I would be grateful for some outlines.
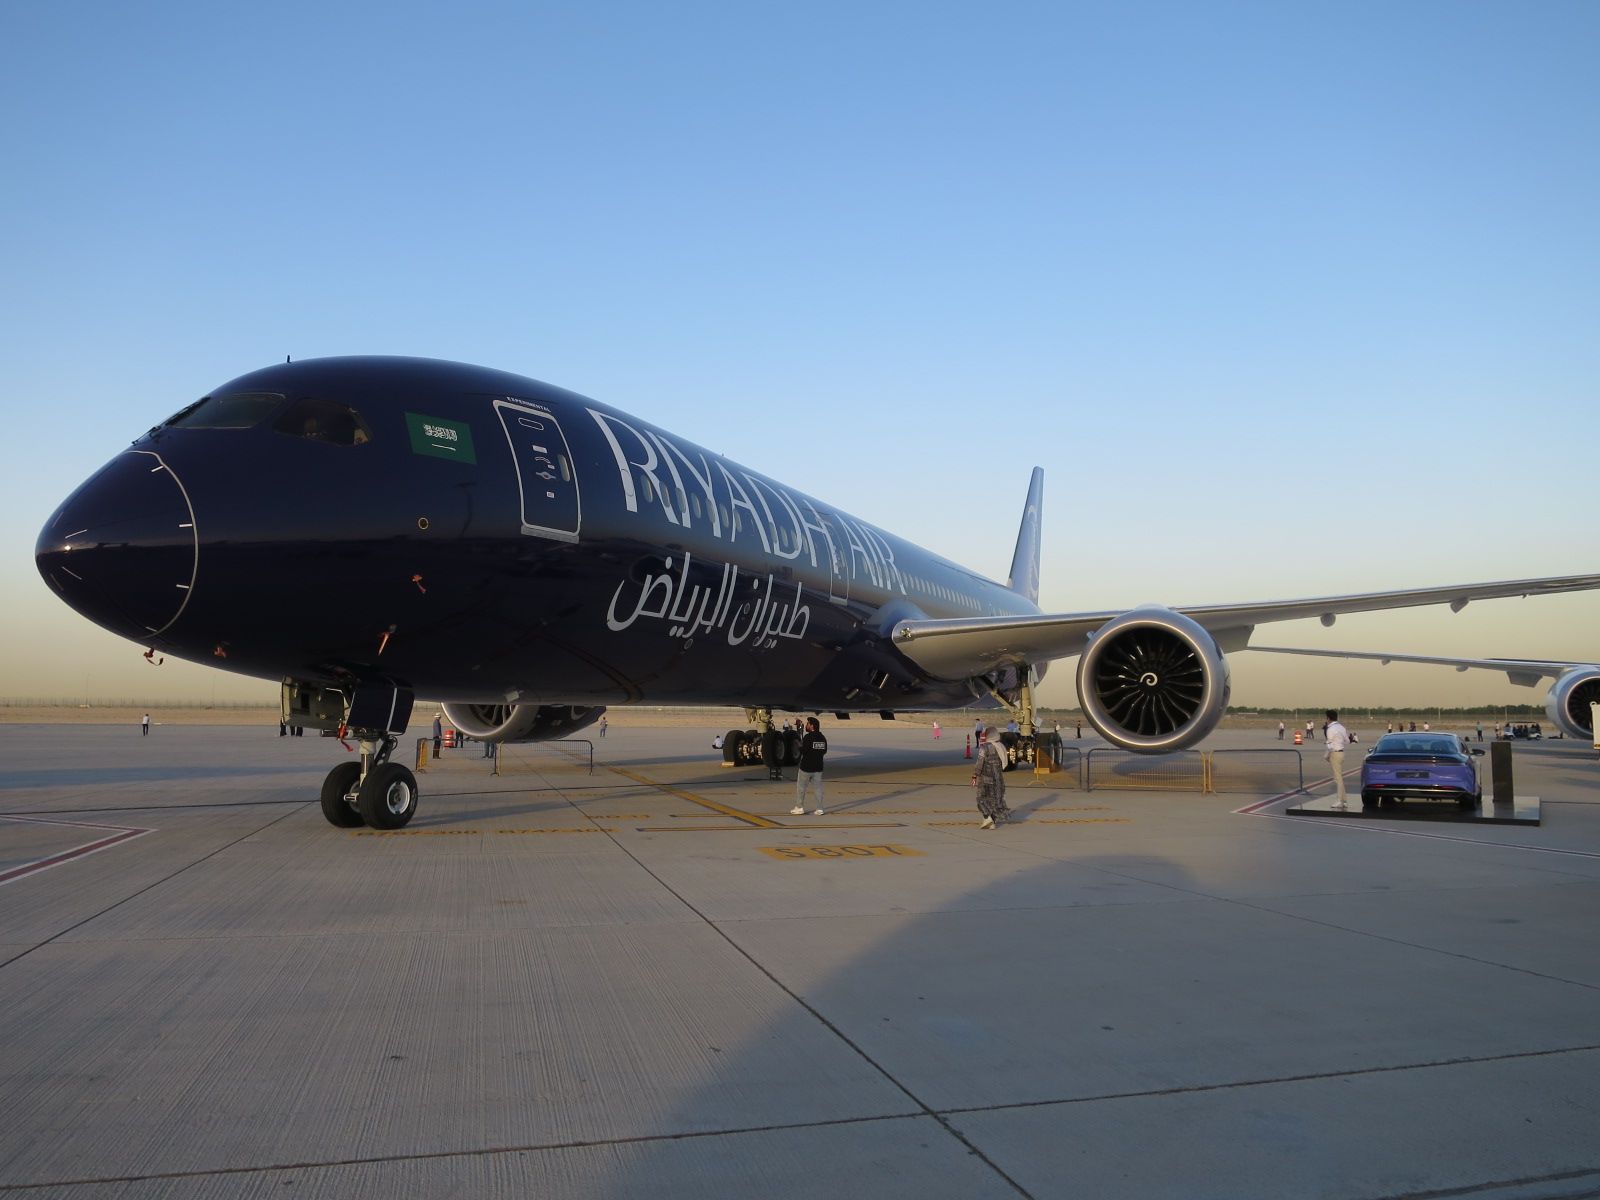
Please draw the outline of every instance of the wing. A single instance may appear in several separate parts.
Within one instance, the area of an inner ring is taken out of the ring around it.
[[[1045,661],[1082,654],[1091,635],[1106,623],[1126,614],[1122,610],[1075,614],[1044,614],[1008,617],[905,620],[893,625],[892,638],[897,648],[935,678],[960,679],[980,675],[1001,666]],[[1317,617],[1330,626],[1337,615],[1447,603],[1456,612],[1475,600],[1584,591],[1600,588],[1600,574],[1592,574],[1471,584],[1247,604],[1194,606],[1153,612],[1179,612],[1209,632],[1223,652],[1245,649],[1257,624]]]
[[[1479,669],[1504,671],[1512,685],[1531,687],[1546,678],[1559,678],[1568,671],[1588,664],[1540,660],[1463,658],[1374,652],[1364,652],[1255,646],[1250,648],[1255,652],[1372,660],[1384,663],[1404,662],[1451,666],[1460,671]]]

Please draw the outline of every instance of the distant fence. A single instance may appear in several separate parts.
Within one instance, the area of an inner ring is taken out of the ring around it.
[[[1080,782],[1084,791],[1111,790],[1193,791],[1204,795],[1225,792],[1273,793],[1304,790],[1303,760],[1300,752],[1292,749],[1181,751],[1160,755],[1148,755],[1097,746],[1081,756]]]
[[[515,771],[536,769],[535,760],[542,756],[548,760],[548,753],[553,751],[572,762],[586,763],[588,773],[592,775],[594,767],[594,745],[590,739],[564,738],[534,743],[499,744],[494,747],[494,761],[492,774],[498,775]]]

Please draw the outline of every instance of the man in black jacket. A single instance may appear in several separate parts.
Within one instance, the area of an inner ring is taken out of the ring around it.
[[[791,808],[791,815],[803,815],[806,811],[808,789],[814,784],[816,793],[814,815],[824,815],[823,798],[823,776],[824,758],[827,751],[827,739],[821,734],[818,718],[811,717],[806,719],[806,730],[800,741],[797,777],[797,795],[795,807]]]

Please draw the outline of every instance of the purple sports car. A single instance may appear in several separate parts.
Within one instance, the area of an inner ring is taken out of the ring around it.
[[[1477,809],[1482,799],[1475,757],[1484,751],[1468,748],[1456,734],[1396,732],[1382,736],[1363,761],[1361,773],[1361,792],[1363,807],[1369,809],[1410,799],[1455,800],[1463,809]]]

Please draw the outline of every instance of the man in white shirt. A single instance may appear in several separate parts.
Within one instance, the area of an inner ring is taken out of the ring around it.
[[[1352,739],[1347,729],[1339,720],[1337,710],[1327,710],[1327,724],[1325,728],[1326,746],[1325,756],[1330,764],[1337,793],[1337,807],[1343,810],[1346,806],[1346,792],[1344,778],[1344,760],[1345,752]]]

